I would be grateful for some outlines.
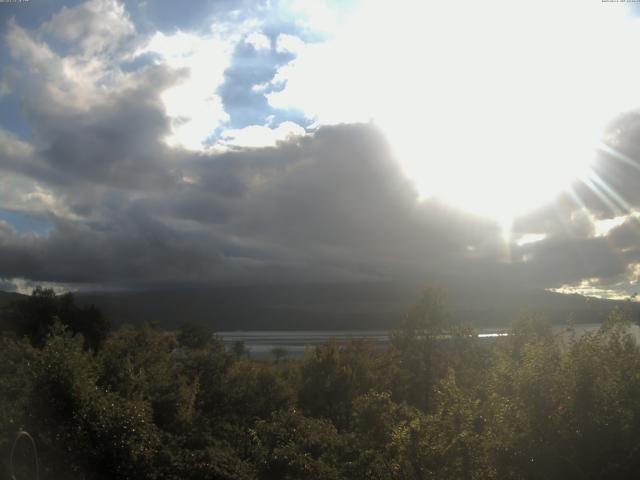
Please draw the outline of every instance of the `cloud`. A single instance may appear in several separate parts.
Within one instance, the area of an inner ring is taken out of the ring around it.
[[[469,220],[443,211],[444,206],[418,204],[416,196],[389,155],[380,133],[368,126],[344,126],[319,131],[307,137],[291,138],[274,147],[215,154],[183,154],[182,158],[159,159],[145,164],[147,177],[165,178],[165,182],[130,181],[117,175],[100,182],[86,171],[76,172],[78,157],[98,160],[94,167],[105,176],[99,151],[105,146],[84,143],[84,149],[68,150],[60,169],[76,176],[76,181],[53,187],[53,195],[75,213],[75,218],[52,215],[53,228],[46,237],[25,237],[10,229],[0,233],[0,273],[5,278],[26,278],[39,281],[56,281],[70,284],[141,285],[210,282],[245,282],[380,279],[412,269],[425,270],[442,268],[465,243],[497,232],[495,226],[484,226],[485,234],[479,236],[477,222],[473,233],[463,235]],[[125,141],[127,128],[113,130],[115,143]],[[179,163],[181,174],[166,172],[172,159]],[[128,101],[117,108],[126,119],[126,110],[136,108]],[[169,155],[172,150],[158,149],[159,154]]]
[[[0,80],[0,99],[5,96],[8,95],[11,91],[9,86],[7,82],[3,80]]]
[[[122,43],[134,35],[135,29],[128,16],[123,5],[115,0],[90,0],[72,8],[64,7],[47,22],[42,27],[44,32],[52,34],[70,44],[86,56],[92,56],[107,51],[112,52],[120,48]]]
[[[252,125],[241,129],[229,129],[224,131],[221,135],[224,140],[224,145],[231,147],[245,147],[254,148],[272,146],[293,136],[305,135],[305,129],[293,122],[284,122],[274,129],[267,126]]]
[[[640,246],[637,241],[640,237],[640,215],[638,211],[635,212],[625,217],[622,221],[618,220],[617,225],[612,228],[607,232],[606,239],[614,245],[618,251],[622,252],[628,255],[632,254],[636,256],[640,255]]]
[[[0,128],[0,155],[6,159],[10,158],[14,161],[18,161],[33,154],[33,147],[28,143],[21,140],[14,135],[12,133]]]
[[[305,49],[305,44],[303,40],[296,36],[288,34],[281,34],[277,36],[276,47],[276,51],[279,53],[284,53],[299,54]]]
[[[608,218],[624,215],[640,204],[640,193],[636,187],[637,178],[640,174],[640,110],[632,109],[616,116],[609,124],[603,134],[599,153],[593,165],[591,173],[584,182],[575,188],[575,194],[583,205],[600,218]]]
[[[113,93],[129,87],[136,78],[135,74],[124,72],[120,67],[120,58],[113,57],[109,52],[99,51],[89,59],[84,58],[82,53],[61,55],[34,32],[29,32],[14,22],[10,22],[3,38],[15,62],[6,78],[18,96],[26,102],[23,106],[27,120],[49,122],[48,115],[60,115],[62,108],[66,109],[69,116],[79,112],[85,112],[96,106],[105,104]]]
[[[373,85],[364,85],[364,76],[349,77],[357,51],[386,58],[403,52],[367,49],[366,42],[332,59],[333,49],[302,41],[300,32],[278,34],[275,49],[255,51],[256,44],[246,45],[247,34],[264,30],[243,18],[228,36],[218,31],[139,34],[121,3],[94,1],[61,11],[40,29],[28,29],[11,22],[5,41],[15,60],[7,80],[10,94],[19,98],[33,135],[27,140],[0,129],[0,208],[47,221],[51,226],[46,235],[29,234],[7,221],[0,222],[0,278],[15,282],[57,282],[71,287],[135,287],[183,284],[385,280],[424,277],[431,274],[467,276],[549,288],[625,289],[637,281],[640,252],[637,245],[638,177],[638,117],[632,111],[612,124],[604,137],[614,152],[600,154],[593,169],[612,191],[577,181],[572,191],[515,220],[511,238],[506,238],[498,222],[473,216],[437,198],[421,196],[389,138],[376,124],[367,122],[365,106],[385,79],[405,78],[407,72],[391,69],[378,79],[368,70]],[[287,62],[296,56],[258,95],[284,107],[303,102],[321,119],[315,127],[274,116],[268,108],[235,126],[228,111],[259,105],[241,95],[274,76],[277,61]],[[406,131],[432,166],[446,161],[428,148],[434,133],[420,126],[421,102]],[[458,169],[456,183],[479,188],[474,173]],[[378,100],[383,103],[411,100],[413,82],[407,92]],[[319,91],[309,91],[305,78],[310,75],[324,80]],[[256,76],[249,75],[256,57],[269,60]],[[473,143],[463,128],[452,139],[459,143]],[[135,68],[125,68],[124,63],[138,60],[147,55]],[[106,28],[96,20],[107,13]],[[241,89],[231,89],[236,74]],[[529,188],[541,186],[534,177]]]
[[[265,50],[271,50],[271,40],[264,34],[260,32],[253,32],[247,36],[244,42],[252,46],[256,51]]]
[[[578,279],[589,279],[593,278],[610,279],[625,272],[627,267],[627,261],[603,238],[586,238],[578,239],[556,238],[523,246],[524,260],[519,266],[523,275],[537,282],[551,286],[569,283]]]
[[[27,295],[31,294],[36,287],[51,289],[57,294],[66,293],[75,289],[72,285],[55,282],[35,282],[22,278],[12,278],[4,279],[0,278],[0,290],[14,292]]]
[[[145,48],[137,53],[153,53],[158,55],[162,64],[174,69],[181,69],[185,72],[183,80],[164,91],[161,97],[171,121],[171,133],[165,138],[170,145],[180,146],[194,150],[202,149],[206,140],[220,124],[230,119],[224,109],[221,97],[215,92],[224,81],[224,72],[229,65],[233,48],[233,42],[214,35],[204,37],[179,31],[171,35],[166,35],[160,32],[156,33]]]
[[[272,4],[266,0],[217,0],[213,3],[209,0],[189,0],[189,8],[185,8],[183,4],[170,0],[155,0],[151,1],[128,1],[126,5],[135,21],[137,26],[145,31],[161,31],[167,34],[172,34],[179,30],[197,33],[209,33],[212,25],[256,17],[263,15]]]

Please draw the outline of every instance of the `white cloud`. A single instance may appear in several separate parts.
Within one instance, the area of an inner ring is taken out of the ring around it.
[[[115,60],[107,55],[96,55],[85,59],[82,54],[59,55],[45,42],[38,40],[37,36],[29,32],[14,22],[10,22],[5,39],[12,57],[24,67],[24,74],[28,78],[10,78],[12,88],[19,90],[30,99],[32,105],[44,111],[50,111],[62,109],[68,111],[87,111],[96,105],[108,101],[112,92],[128,87],[127,81],[131,76],[123,73]],[[38,103],[35,98],[41,98]]]
[[[21,140],[11,133],[0,127],[0,156],[6,160],[9,158],[21,159],[31,156],[34,152],[33,147],[28,143]]]
[[[170,36],[158,31],[140,53],[151,52],[161,55],[161,62],[173,68],[185,70],[187,77],[179,84],[171,87],[164,92],[162,97],[168,114],[172,119],[172,135],[165,140],[171,145],[177,145],[194,150],[204,149],[204,142],[221,123],[228,121],[229,117],[225,111],[222,100],[215,90],[224,82],[224,72],[229,66],[234,45],[233,41],[226,41],[217,36],[203,37],[195,34],[178,31]]]
[[[16,211],[32,214],[46,215],[50,213],[55,215],[60,218],[77,219],[80,218],[71,212],[65,204],[64,197],[55,193],[40,183],[32,179],[21,175],[4,172],[0,176],[0,209]]]
[[[6,288],[5,286],[4,290],[18,293],[26,295],[30,295],[36,287],[51,289],[58,295],[77,290],[73,285],[56,282],[50,282],[34,281],[24,278],[18,277],[16,278],[0,278],[0,282],[4,285],[9,285],[12,287]]]
[[[135,31],[126,11],[124,5],[115,0],[90,0],[75,7],[70,8],[64,7],[48,22],[43,25],[43,31],[50,33],[74,45],[85,55],[94,55],[101,52],[114,50],[119,47],[121,41],[133,35]]]
[[[519,246],[530,244],[542,241],[542,240],[546,239],[547,235],[545,234],[535,234],[529,233],[520,236],[516,241],[516,244]]]
[[[640,263],[632,263],[634,264],[629,264],[627,268],[627,277],[629,281],[630,282],[635,285],[638,285],[640,282]]]
[[[281,7],[292,12],[295,16],[296,22],[302,27],[314,31],[330,34],[336,31],[340,24],[340,18],[337,14],[335,6],[330,6],[328,0],[283,0],[279,3]]]
[[[612,230],[617,227],[621,225],[626,221],[634,216],[632,213],[628,215],[624,215],[612,218],[600,219],[592,218],[593,223],[596,237],[604,237]]]
[[[281,123],[277,128],[271,128],[267,126],[255,125],[250,126],[240,129],[231,129],[227,130],[222,134],[223,144],[228,147],[240,147],[255,148],[271,146],[275,146],[278,142],[286,140],[293,136],[300,136],[305,134],[304,128],[293,122],[288,121]]]
[[[275,85],[284,85],[283,89],[267,94],[267,99],[272,107],[283,109],[301,109],[311,118],[317,119],[321,124],[333,124],[366,121],[371,118],[371,82],[365,82],[361,75],[354,72],[355,57],[345,52],[337,53],[338,45],[332,43],[326,44],[316,43],[298,47],[297,58],[279,69],[272,82]]]
[[[270,87],[270,83],[268,82],[264,82],[262,83],[253,85],[251,89],[253,92],[257,92],[258,93],[263,92],[268,88]]]
[[[303,40],[296,36],[288,34],[281,34],[277,36],[276,47],[276,51],[279,53],[289,53],[298,54],[304,50],[305,44]]]
[[[623,300],[629,298],[631,285],[627,283],[603,284],[599,278],[583,279],[582,281],[563,285],[557,288],[549,288],[548,291],[565,294],[576,294],[590,297],[594,297],[615,300]]]
[[[256,51],[267,50],[271,50],[271,40],[264,34],[260,32],[253,32],[246,37],[245,42],[253,47]]]

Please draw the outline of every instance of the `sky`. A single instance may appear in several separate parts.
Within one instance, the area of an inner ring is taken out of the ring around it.
[[[180,286],[392,281],[452,276],[621,299],[640,290],[640,68],[635,60],[640,34],[640,16],[631,3],[594,0],[453,2],[300,0],[138,1],[100,0],[78,1],[34,0],[0,4],[0,289],[26,291],[40,284],[63,290],[132,289]]]

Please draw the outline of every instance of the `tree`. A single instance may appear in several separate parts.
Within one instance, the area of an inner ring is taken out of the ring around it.
[[[274,358],[276,363],[278,363],[282,360],[287,357],[288,353],[287,349],[281,346],[278,346],[271,349],[271,354],[272,354]]]
[[[315,417],[322,417],[330,419],[337,428],[341,430],[349,427],[354,399],[375,387],[380,386],[382,361],[381,355],[370,341],[362,339],[355,339],[342,346],[333,341],[318,347],[303,360],[300,376],[301,380],[298,397],[299,404],[305,413]]]
[[[334,426],[328,421],[306,417],[294,409],[274,413],[270,419],[258,422],[252,432],[254,444],[254,461],[258,468],[259,478],[266,480],[335,480],[340,479],[338,453],[342,447],[340,438]]]
[[[27,337],[34,346],[42,348],[56,321],[67,327],[74,334],[82,334],[85,348],[95,351],[99,350],[107,337],[110,328],[109,323],[100,310],[93,305],[82,307],[77,306],[73,294],[56,295],[53,289],[48,289],[37,287],[29,297],[15,302],[9,307],[7,312],[9,328],[20,338]]]
[[[444,377],[449,367],[446,362],[443,339],[451,335],[452,331],[446,307],[446,296],[444,290],[438,287],[430,287],[425,289],[419,300],[409,311],[400,328],[391,334],[391,348],[390,355],[392,391],[396,400],[405,401],[425,411],[431,406],[433,388],[439,379]]]
[[[177,338],[180,345],[192,349],[201,349],[206,347],[212,341],[214,333],[211,328],[201,325],[197,325],[192,323],[186,322],[179,329]]]

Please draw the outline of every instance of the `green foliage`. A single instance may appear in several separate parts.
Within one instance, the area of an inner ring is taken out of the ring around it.
[[[243,341],[237,341],[233,343],[232,349],[233,353],[236,358],[241,358],[247,356],[248,356],[249,353]]]
[[[69,312],[78,311],[71,299],[40,290],[12,312],[13,319],[22,319],[23,336],[5,333],[0,336],[0,466],[6,473],[8,454],[17,430],[28,429],[38,444],[43,479],[217,479],[221,480],[320,479],[351,480],[458,479],[571,479],[598,478],[635,479],[640,468],[640,348],[629,330],[628,312],[616,309],[597,331],[579,335],[570,329],[558,334],[536,316],[523,316],[514,323],[507,337],[481,341],[472,330],[448,323],[441,291],[429,290],[407,317],[404,327],[393,334],[391,346],[381,349],[367,341],[330,342],[309,352],[304,358],[256,362],[238,348],[230,352],[207,329],[186,325],[177,332],[160,331],[148,325],[137,328],[124,327],[106,336],[96,354],[83,332]]]
[[[196,349],[200,349],[205,348],[208,344],[212,342],[213,336],[213,331],[208,327],[201,325],[197,325],[190,323],[184,323],[181,327],[178,333],[177,339],[180,345],[187,348]]]
[[[389,393],[372,391],[355,399],[353,406],[353,430],[347,435],[349,448],[346,453],[350,455],[351,459],[346,465],[347,478],[356,479],[400,479],[405,478],[406,469],[403,465],[404,460],[401,454],[401,441],[409,425],[421,415],[419,411],[404,404],[396,404]]]
[[[288,350],[286,348],[278,346],[279,347],[275,347],[270,351],[273,356],[276,362],[279,362],[286,358],[288,354]]]
[[[148,325],[144,325],[140,328],[134,329],[125,327],[109,337],[98,357],[100,365],[100,372],[99,383],[106,389],[115,391],[125,397],[148,399],[152,398],[156,390],[162,390],[164,385],[168,383],[174,370],[174,358],[176,358],[177,341],[175,334],[167,332],[158,332]]]
[[[225,402],[230,416],[241,411],[243,417],[250,419],[264,419],[269,418],[272,412],[293,406],[295,392],[292,387],[280,378],[274,368],[267,363],[260,364],[246,359],[241,359],[232,366],[226,375],[224,389],[227,394]]]
[[[347,428],[350,424],[353,400],[373,388],[378,387],[379,372],[381,357],[370,342],[363,340],[353,340],[342,346],[332,341],[315,349],[303,361],[301,367],[301,384],[299,390],[298,398],[301,408],[312,416],[330,419],[340,429]]]
[[[398,437],[400,455],[404,478],[447,479],[469,478],[476,479],[493,478],[493,470],[486,457],[483,418],[480,400],[469,395],[457,385],[454,372],[450,371],[447,377],[441,381],[435,391],[434,411],[428,415],[420,415],[405,428]]]
[[[202,445],[195,446],[192,441],[182,441],[173,436],[159,451],[156,460],[156,464],[152,478],[159,478],[165,480],[199,480],[203,479],[220,480],[246,480],[255,479],[254,468],[250,463],[239,458],[233,447],[226,442],[213,438],[207,438]]]
[[[266,480],[295,480],[304,478],[310,480],[329,480],[341,478],[336,460],[338,453],[341,448],[341,440],[334,426],[329,421],[305,417],[294,409],[274,413],[271,419],[258,422],[251,433],[255,443],[255,460],[258,470],[259,478]]]
[[[39,347],[43,346],[54,324],[58,322],[65,326],[74,334],[81,334],[84,339],[84,347],[96,351],[100,349],[109,332],[109,323],[98,308],[94,306],[78,307],[72,294],[56,295],[52,289],[44,289],[39,287],[33,290],[31,297],[17,301],[10,305],[4,313],[5,318],[4,322],[19,338],[27,337],[34,346]]]
[[[24,420],[33,384],[33,375],[32,371],[36,353],[27,341],[18,341],[6,335],[0,335],[0,452],[8,452],[14,440],[16,432],[24,426]],[[8,471],[8,455],[1,455],[0,460],[0,471],[4,472]]]
[[[432,405],[432,390],[437,381],[444,376],[448,367],[444,355],[446,346],[453,330],[449,322],[445,306],[445,295],[442,289],[433,287],[425,290],[419,301],[409,312],[400,329],[392,333],[391,338],[391,376],[390,374],[392,392],[397,400],[405,401],[418,408],[428,410]]]
[[[26,428],[36,434],[41,447],[43,465],[50,477],[78,476],[82,470],[93,478],[130,478],[148,470],[154,445],[157,441],[156,429],[151,421],[150,410],[148,403],[122,397],[112,392],[103,390],[97,386],[98,365],[93,356],[84,351],[82,338],[74,337],[61,328],[55,330],[36,359],[33,368],[34,381],[25,417]]]

